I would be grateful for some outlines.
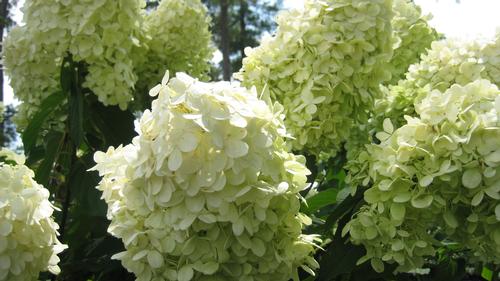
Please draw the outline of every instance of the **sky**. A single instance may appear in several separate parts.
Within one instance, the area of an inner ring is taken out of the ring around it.
[[[416,3],[421,6],[424,13],[433,15],[433,19],[429,23],[439,31],[449,37],[454,37],[468,39],[473,39],[479,37],[493,37],[497,28],[500,28],[500,17],[497,12],[500,11],[500,0],[415,0]],[[303,0],[283,0],[284,8],[288,9],[295,8],[299,9],[303,7]],[[4,82],[5,103],[17,103],[13,97],[12,90],[8,84]],[[22,19],[22,14],[18,7],[14,12],[14,20],[19,23]],[[19,3],[21,6],[24,0],[20,0]]]

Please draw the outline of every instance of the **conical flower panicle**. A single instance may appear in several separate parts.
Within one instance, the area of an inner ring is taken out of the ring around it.
[[[286,132],[283,124],[282,107],[277,104],[272,107],[258,98],[255,90],[248,90],[226,82],[202,83],[180,72],[170,82],[167,75],[162,83],[151,90],[150,95],[158,97],[137,123],[137,135],[131,144],[95,154],[96,167],[103,179],[98,187],[109,206],[108,217],[112,221],[108,231],[123,241],[126,251],[116,255],[127,269],[136,274],[138,280],[284,280],[297,277],[297,267],[301,266],[309,271],[318,265],[312,257],[314,236],[301,235],[304,216],[299,214],[300,205],[297,193],[306,187],[306,176],[310,173],[304,166],[305,158],[289,153],[285,147]]]

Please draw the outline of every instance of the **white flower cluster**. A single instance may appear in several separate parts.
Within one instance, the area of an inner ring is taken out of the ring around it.
[[[404,124],[404,115],[415,116],[414,103],[423,98],[429,90],[435,90],[444,91],[454,84],[464,85],[479,79],[487,79],[498,86],[500,86],[499,70],[500,66],[500,33],[495,41],[480,42],[476,41],[469,42],[452,39],[433,42],[430,50],[422,56],[421,61],[410,66],[405,80],[401,80],[397,85],[393,85],[384,90],[384,96],[376,101],[373,123],[377,130],[381,130],[383,119],[390,118],[397,128]]]
[[[389,84],[394,84],[404,78],[409,66],[419,61],[420,56],[430,47],[432,42],[438,39],[438,34],[428,23],[430,16],[423,16],[420,7],[410,0],[393,0],[394,17],[391,22],[394,33],[394,40],[396,41],[394,45],[394,53],[389,65],[392,70],[392,77]]]
[[[207,62],[212,56],[214,49],[211,45],[211,35],[209,28],[211,21],[206,8],[199,0],[185,0],[181,1],[173,0],[162,0],[156,10],[147,15],[145,19],[145,31],[148,36],[146,39],[147,48],[146,53],[141,56],[142,61],[138,64],[139,82],[137,86],[137,91],[145,93],[159,82],[163,76],[165,65],[172,74],[181,71],[198,78],[205,78],[209,70],[210,66]]]
[[[304,164],[306,158],[290,154],[285,148],[284,138],[287,137],[283,122],[282,107],[277,104],[272,108],[258,97],[255,90],[251,91],[225,82],[203,83],[179,72],[169,83],[167,74],[160,85],[153,88],[149,94],[158,97],[137,123],[137,135],[131,144],[95,154],[96,168],[103,178],[98,187],[108,205],[108,217],[112,221],[108,232],[123,240],[126,251],[115,255],[129,271],[134,272],[138,280],[176,280],[180,281],[199,280],[238,280],[285,281],[291,278],[297,279],[297,268],[301,266],[310,272],[318,265],[312,256],[315,236],[301,235],[302,224],[310,219],[300,214],[298,192],[306,188],[306,177],[309,173]]]
[[[463,86],[456,84],[445,91],[433,90],[415,105],[417,117],[406,116],[407,124],[395,130],[389,119],[384,120],[384,131],[377,133],[377,137],[382,143],[369,145],[359,158],[359,167],[354,176],[354,185],[369,186],[364,193],[366,204],[344,229],[354,243],[364,245],[368,253],[359,262],[370,260],[376,271],[383,271],[384,266],[382,262],[397,263],[399,271],[407,271],[422,267],[426,257],[432,256],[443,238],[448,242],[455,242],[466,250],[470,251],[471,261],[499,264],[500,258],[500,90],[487,80],[478,80]]]
[[[330,0],[326,1],[308,0],[303,10],[286,11],[277,16],[278,30],[274,36],[264,38],[259,47],[245,50],[248,57],[244,59],[242,70],[236,76],[247,86],[256,86],[260,90],[267,85],[273,98],[285,106],[287,128],[296,139],[293,143],[293,148],[324,157],[333,156],[347,138],[354,121],[366,121],[368,109],[373,106],[374,98],[378,96],[380,83],[390,79],[390,69],[384,67],[392,54],[392,32],[391,28],[392,10],[391,1],[381,0]]]
[[[15,27],[7,38],[5,44],[5,64],[16,96],[24,102],[17,118],[21,127],[26,126],[26,122],[39,107],[44,98],[60,90],[59,83],[60,66],[64,57],[71,54],[76,61],[85,61],[88,65],[88,73],[83,84],[94,92],[104,104],[120,105],[124,109],[132,97],[132,90],[137,79],[133,71],[133,63],[130,57],[130,52],[139,41],[137,37],[141,31],[141,0],[126,0],[122,1],[106,0],[99,1],[75,0],[60,1],[54,0],[39,1],[27,0],[23,8],[25,25]]]
[[[162,79],[152,74],[150,69],[141,65],[145,58],[152,57],[155,62],[154,67],[167,63],[174,68],[183,67],[199,76],[207,69],[210,56],[210,36],[208,32],[209,20],[199,0],[164,0],[157,11],[148,17],[144,9],[146,3],[142,0],[26,0],[23,8],[25,25],[14,28],[6,39],[3,53],[6,69],[16,96],[22,101],[16,121],[21,129],[26,125],[46,97],[60,90],[60,68],[64,57],[71,55],[74,61],[86,63],[86,73],[83,85],[94,93],[104,105],[118,105],[123,109],[127,108],[129,102],[133,99],[135,86],[139,76],[145,79]],[[62,109],[53,113],[48,123],[60,124],[65,118]],[[136,93],[144,96],[147,91]],[[147,72],[142,74],[139,70]]]
[[[413,106],[409,106],[408,99],[406,95],[405,87],[399,86],[387,86],[396,84],[403,78],[411,65],[418,62],[420,57],[425,54],[433,42],[438,39],[438,34],[428,23],[430,16],[423,16],[419,6],[409,0],[394,0],[393,4],[394,16],[391,22],[393,30],[394,50],[393,56],[389,62],[385,67],[390,68],[392,76],[390,80],[379,86],[382,93],[381,97],[377,98],[368,123],[360,124],[352,128],[345,145],[348,160],[356,158],[360,151],[364,150],[364,145],[372,142],[372,135],[375,130],[381,130],[383,118],[391,118],[396,114],[401,120],[395,120],[395,124],[399,121],[403,122],[403,115],[413,112]],[[401,93],[398,91],[405,91]]]
[[[49,201],[49,191],[34,181],[34,172],[24,165],[24,157],[2,148],[0,152],[0,272],[0,281],[31,281],[38,280],[39,272],[47,270],[57,275],[60,270],[58,266],[59,259],[57,255],[67,247],[57,240],[57,232],[58,226],[51,217],[55,207]]]
[[[500,31],[496,35],[494,39],[490,41],[482,48],[481,53],[481,58],[482,62],[485,66],[486,75],[485,76],[489,78],[491,82],[495,84],[500,87]]]

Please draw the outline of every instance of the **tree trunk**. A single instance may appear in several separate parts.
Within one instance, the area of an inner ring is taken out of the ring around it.
[[[220,28],[221,44],[223,59],[223,79],[227,81],[231,80],[231,75],[230,52],[230,45],[229,22],[228,16],[229,2],[230,0],[220,0]]]
[[[2,52],[3,40],[4,32],[7,26],[8,14],[9,0],[1,0],[0,7],[0,55]],[[3,75],[4,75],[3,69],[3,65],[1,63],[0,66],[0,102],[4,102],[4,93],[3,89],[4,83]],[[4,138],[4,120],[0,121],[0,146],[4,146],[5,139]],[[4,118],[0,118],[0,119],[5,119]]]
[[[246,20],[245,22],[246,14],[248,9],[248,5],[247,0],[240,0],[239,20],[240,22],[240,51],[241,59],[245,58],[244,50],[246,46]]]
[[[2,51],[3,36],[7,24],[9,0],[1,0],[0,9],[0,54]],[[3,65],[0,65],[0,102],[4,102],[3,82]]]

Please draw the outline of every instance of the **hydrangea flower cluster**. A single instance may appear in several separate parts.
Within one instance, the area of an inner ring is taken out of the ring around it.
[[[43,1],[27,0],[23,8],[25,25],[16,27],[7,38],[5,48],[5,64],[16,96],[25,103],[21,106],[19,118],[21,127],[38,108],[43,99],[59,90],[59,76],[61,60],[70,53],[75,61],[85,61],[88,65],[88,74],[85,79],[84,85],[94,92],[104,104],[118,105],[125,109],[132,96],[132,90],[137,79],[133,71],[133,64],[130,53],[139,40],[141,29],[141,8],[143,4],[141,0],[113,1],[115,0],[95,1],[74,0],[62,1],[51,0]]]
[[[38,109],[42,101],[48,96],[60,90],[60,67],[64,57],[71,55],[75,61],[84,61],[87,66],[87,72],[83,86],[91,90],[104,105],[117,105],[124,110],[134,96],[134,91],[139,76],[143,79],[162,79],[140,64],[148,58],[160,64],[167,63],[173,68],[185,67],[198,76],[208,68],[210,36],[208,29],[209,24],[205,9],[201,8],[199,0],[163,1],[158,10],[147,16],[144,8],[146,3],[142,0],[51,0],[43,1],[27,0],[23,8],[25,25],[14,28],[6,39],[4,51],[4,58],[6,69],[16,96],[22,101],[17,118],[18,127],[23,128]],[[64,113],[55,111],[48,124],[62,124]],[[186,30],[192,31],[187,39],[186,34]],[[166,56],[172,57],[167,62]],[[147,90],[138,94],[146,94]],[[146,73],[139,73],[140,69]]]
[[[159,82],[165,73],[161,71],[166,65],[171,73],[182,71],[198,78],[205,78],[209,70],[210,66],[208,62],[212,56],[214,49],[211,45],[211,35],[209,28],[211,20],[205,7],[200,0],[185,0],[181,1],[173,0],[162,0],[156,10],[147,15],[145,19],[145,31],[148,36],[146,40],[147,49],[144,49],[145,53],[141,57],[142,61],[138,65],[139,82],[137,86],[138,93],[145,93]]]
[[[369,145],[359,158],[359,170],[350,172],[353,186],[370,186],[364,193],[366,204],[345,227],[344,234],[349,233],[352,241],[365,247],[368,253],[359,262],[370,260],[374,270],[383,271],[383,262],[398,263],[398,271],[409,271],[423,266],[425,257],[433,254],[440,243],[438,236],[444,237],[449,242],[456,242],[471,252],[472,260],[498,264],[500,260],[500,141],[500,90],[487,80],[478,80],[463,86],[455,84],[444,92],[433,90],[415,105],[418,117],[406,116],[407,124],[396,130],[388,118],[384,123],[384,131],[378,133],[377,137],[382,143]]]
[[[0,200],[0,281],[31,281],[38,280],[39,272],[47,270],[54,274],[58,274],[60,270],[58,266],[59,259],[57,255],[67,247],[57,240],[57,232],[58,226],[51,217],[55,207],[49,201],[49,191],[34,181],[34,172],[24,165],[24,157],[3,148],[0,152]]]
[[[392,56],[392,33],[391,26],[392,12],[391,1],[381,0],[357,0],[316,1],[310,0],[305,3],[305,10],[294,10],[282,12],[277,18],[278,28],[275,36],[263,38],[260,47],[245,50],[248,57],[243,60],[243,69],[235,76],[247,86],[256,86],[260,91],[267,85],[273,98],[285,106],[287,128],[296,139],[292,143],[294,149],[325,157],[334,156],[341,144],[348,137],[350,129],[355,121],[363,121],[367,119],[367,109],[371,108],[375,98],[379,93],[379,83],[390,79],[390,71],[384,66]]]
[[[383,90],[384,96],[376,101],[373,125],[377,130],[381,130],[384,118],[390,118],[394,125],[398,127],[404,124],[404,115],[415,116],[414,103],[423,98],[429,90],[436,90],[444,91],[454,84],[464,85],[479,79],[487,79],[498,86],[500,86],[499,76],[495,76],[500,68],[500,45],[494,41],[485,43],[476,41],[467,42],[454,39],[448,39],[433,42],[431,49],[427,53],[423,54],[420,62],[410,66],[406,79]]]
[[[482,48],[481,52],[481,56],[482,62],[485,66],[486,75],[490,80],[493,83],[500,87],[500,31],[498,31],[494,39],[490,41]]]
[[[412,98],[410,102],[408,95],[414,95],[414,92],[409,93],[404,86],[394,86],[403,78],[411,65],[418,62],[421,55],[425,54],[427,50],[431,47],[431,43],[438,39],[438,33],[426,22],[430,19],[430,15],[423,16],[420,7],[411,1],[407,0],[395,0],[393,3],[394,16],[391,22],[393,28],[394,52],[392,58],[386,67],[391,69],[392,77],[390,81],[387,81],[379,87],[383,95],[375,100],[375,105],[368,123],[360,124],[351,129],[351,132],[345,144],[345,148],[347,152],[347,159],[355,159],[362,150],[364,150],[364,145],[372,142],[372,135],[375,130],[382,130],[382,123],[385,118],[392,118],[397,119],[394,123],[401,124],[404,122],[403,115],[414,113],[413,106],[408,106],[414,102]],[[420,87],[413,91],[420,91]]]
[[[178,73],[176,77],[168,82],[168,75],[149,94],[159,97],[153,102],[151,111],[146,110],[137,125],[138,135],[129,146],[113,148],[95,154],[96,168],[103,178],[98,187],[108,205],[108,216],[111,221],[109,233],[123,240],[126,251],[113,256],[141,280],[260,280],[264,281],[297,279],[297,268],[301,266],[310,272],[318,265],[312,256],[315,236],[301,235],[302,225],[310,220],[299,212],[299,192],[306,187],[306,176],[310,173],[304,165],[305,158],[287,152],[284,141],[287,136],[283,122],[282,107],[278,104],[271,106],[257,98],[256,90],[250,90],[225,82],[211,84],[200,82],[183,73]]]
[[[430,15],[423,16],[419,6],[409,0],[394,0],[393,4],[393,8],[395,15],[391,22],[394,33],[394,38],[396,41],[394,45],[394,53],[389,65],[392,69],[392,77],[389,84],[396,84],[399,80],[404,78],[409,66],[417,62],[422,54],[430,47],[432,42],[438,39],[438,34],[435,29],[429,26],[428,22]]]

